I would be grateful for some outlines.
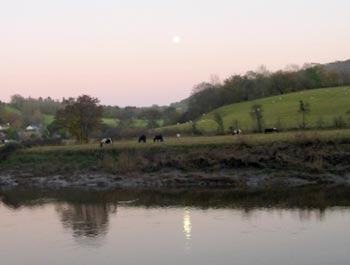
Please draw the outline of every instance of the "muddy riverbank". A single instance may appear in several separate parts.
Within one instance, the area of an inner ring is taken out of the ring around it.
[[[294,187],[316,185],[332,186],[341,185],[350,185],[350,144],[344,140],[340,142],[312,140],[300,141],[293,143],[271,143],[251,145],[247,143],[191,146],[162,146],[142,148],[123,148],[72,150],[67,149],[63,150],[47,149],[43,151],[14,147],[2,152],[0,166],[0,187],[19,187],[64,188],[68,187],[105,189],[122,188],[147,188],[220,187],[236,189],[267,189],[273,187]]]

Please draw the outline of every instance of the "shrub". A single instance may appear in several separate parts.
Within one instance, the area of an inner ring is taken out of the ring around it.
[[[4,162],[10,155],[18,150],[22,147],[20,144],[14,143],[10,143],[12,144],[7,144],[4,146],[0,148],[0,164],[3,160]]]
[[[333,126],[336,128],[342,128],[346,127],[346,124],[343,118],[341,117],[343,116],[336,116],[338,117],[334,117],[333,120]]]

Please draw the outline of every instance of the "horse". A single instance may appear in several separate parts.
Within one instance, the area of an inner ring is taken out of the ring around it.
[[[103,145],[107,144],[108,145],[113,143],[112,138],[105,138],[100,141],[100,146],[102,149]]]
[[[158,141],[163,142],[164,141],[163,137],[160,133],[159,135],[156,135],[153,140],[155,142],[160,142]]]
[[[146,135],[141,135],[138,140],[138,143],[142,143],[140,142],[146,143],[146,138],[147,140]]]
[[[280,131],[276,128],[266,128],[264,132],[266,133],[264,134],[271,133],[276,133]]]
[[[238,130],[233,130],[232,135],[241,135],[242,134],[242,130],[240,129],[236,129]]]

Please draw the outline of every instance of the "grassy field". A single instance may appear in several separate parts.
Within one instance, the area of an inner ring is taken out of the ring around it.
[[[284,143],[282,142],[291,143],[302,141],[313,140],[318,139],[322,141],[340,141],[346,139],[350,139],[350,129],[344,129],[342,130],[331,130],[296,132],[285,132],[274,134],[251,134],[236,136],[229,135],[223,136],[203,136],[175,138],[165,138],[164,143],[153,143],[152,139],[148,139],[147,143],[143,144],[144,143],[138,144],[137,139],[133,140],[114,141],[113,146],[105,146],[106,149],[136,149],[141,148],[160,147],[169,148],[179,146],[189,147],[194,146],[211,146],[232,144],[243,145],[254,145],[274,143]],[[49,146],[35,147],[26,150],[29,152],[65,151],[91,150],[100,149],[99,142],[92,142],[94,143],[80,145],[74,144],[68,144],[61,146]]]
[[[103,118],[102,121],[103,123],[108,125],[111,126],[117,126],[119,124],[119,120],[115,119],[107,118]]]
[[[147,127],[148,123],[148,120],[140,119],[136,119],[132,121],[132,127],[144,128]],[[119,124],[119,120],[118,119],[104,118],[103,119],[103,123],[111,126],[115,126]],[[162,120],[157,121],[160,127],[163,123],[163,120]]]
[[[132,126],[135,127],[143,128],[147,127],[149,121],[141,119],[135,119],[137,120],[133,120]],[[103,123],[108,125],[111,126],[116,126],[119,124],[119,120],[117,119],[107,118],[103,118],[102,121]],[[54,121],[54,115],[51,115],[43,114],[43,116],[45,127]],[[9,112],[19,114],[17,115],[22,115],[22,113],[18,110],[15,108],[8,105],[6,105],[5,109]],[[162,125],[164,121],[163,120],[159,120],[158,123],[159,127],[160,126]]]
[[[13,107],[8,105],[6,105],[5,108],[5,110],[11,113],[19,114],[20,116],[21,112],[20,111]]]
[[[44,116],[44,122],[45,126],[46,126],[53,122],[54,118],[54,116],[52,115],[45,115],[44,113],[43,118]]]
[[[133,121],[132,126],[135,127],[143,128],[147,127],[148,123],[148,121],[146,120],[137,119]],[[102,121],[105,124],[111,126],[116,126],[119,124],[119,120],[117,119],[107,118],[103,118]],[[48,125],[54,120],[54,116],[52,115],[43,115],[44,119],[44,123],[46,127]],[[163,120],[159,120],[158,123],[161,126],[163,124]],[[16,111],[16,113],[20,114],[20,112],[18,110],[14,109],[11,110]]]
[[[45,114],[43,115],[44,119],[44,123],[46,126],[53,122],[54,118],[54,116],[52,115],[47,115]],[[116,126],[118,121],[115,119],[103,118],[103,123],[104,123],[111,126]]]
[[[350,115],[346,113],[350,110],[350,87],[337,87],[333,88],[327,88],[303,91],[260,99],[252,101],[239,103],[225,106],[204,115],[196,121],[198,129],[208,132],[216,131],[217,125],[213,118],[213,113],[217,111],[223,116],[225,131],[231,126],[235,127],[236,122],[239,128],[245,131],[251,131],[255,129],[255,124],[250,115],[251,108],[254,103],[261,104],[263,109],[264,123],[266,127],[277,127],[283,129],[287,129],[298,128],[301,123],[301,116],[298,111],[300,99],[310,104],[310,113],[306,115],[307,126],[313,128],[322,126],[325,127],[332,127],[334,124],[334,118],[341,116],[345,123],[350,121]],[[188,123],[165,127],[161,128],[182,131],[191,129],[191,123]]]

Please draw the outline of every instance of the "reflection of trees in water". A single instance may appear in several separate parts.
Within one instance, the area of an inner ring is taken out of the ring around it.
[[[109,217],[109,213],[115,213],[117,206],[114,204],[99,203],[95,204],[83,203],[69,204],[65,203],[63,204],[59,204],[56,206],[56,210],[59,214],[63,225],[66,229],[72,229],[74,238],[96,238],[107,233]]]
[[[293,217],[300,220],[301,221],[309,221],[313,219],[317,220],[318,221],[323,221],[325,218],[327,211],[326,209],[321,209],[287,208],[280,208],[274,207],[276,208],[246,208],[242,209],[241,214],[241,215],[244,220],[248,220],[259,219],[261,215],[266,213],[267,212],[271,214],[275,214],[279,217],[282,218],[285,214],[289,214]]]
[[[304,220],[308,221],[312,219],[319,220],[317,221],[322,221],[325,219],[326,211],[325,209],[312,209],[314,210],[306,209],[298,209],[294,211],[296,213],[296,217],[300,219],[298,220],[304,221]]]

